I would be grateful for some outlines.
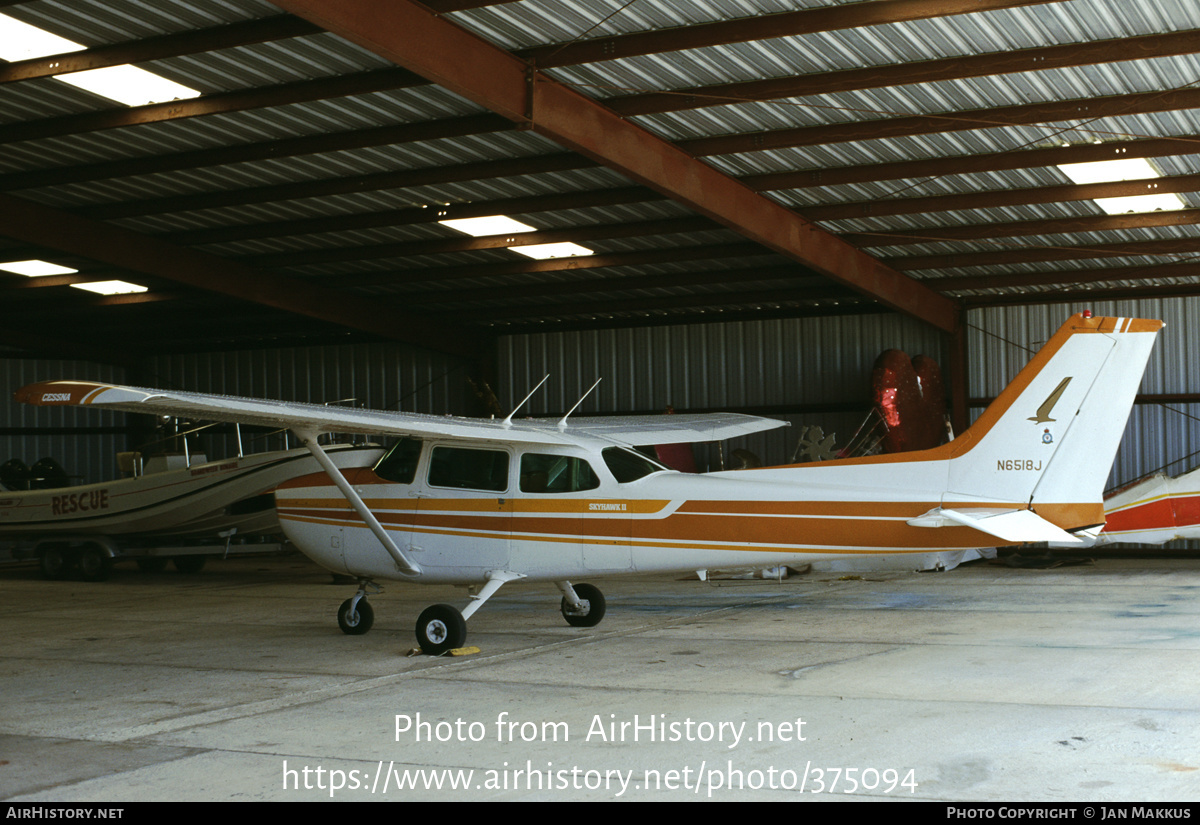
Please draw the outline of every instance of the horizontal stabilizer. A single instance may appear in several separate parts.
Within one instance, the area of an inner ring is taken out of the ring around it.
[[[1083,542],[1030,510],[1022,509],[979,508],[935,508],[919,517],[906,521],[910,526],[927,527],[966,526],[993,535],[1006,542],[1013,543],[1051,541],[1075,545]]]

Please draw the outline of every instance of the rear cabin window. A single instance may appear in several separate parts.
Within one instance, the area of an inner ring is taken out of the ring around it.
[[[618,483],[625,483],[632,482],[651,474],[668,469],[632,451],[617,447],[611,447],[603,450],[602,455],[607,467]]]
[[[529,453],[522,456],[520,468],[520,488],[522,492],[539,493],[570,493],[596,489],[599,485],[599,480],[589,463],[584,459],[568,456]]]
[[[508,452],[479,449],[438,446],[432,450],[428,480],[431,486],[448,488],[500,492],[507,490],[509,457]]]
[[[419,439],[406,438],[396,443],[380,460],[374,468],[375,475],[386,480],[398,483],[410,484],[414,481],[421,450],[422,443]]]

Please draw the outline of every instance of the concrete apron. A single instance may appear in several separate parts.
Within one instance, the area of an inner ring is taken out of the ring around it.
[[[1200,561],[1112,560],[1051,570],[1020,570],[977,564],[938,574],[809,575],[782,581],[695,582],[633,577],[601,581],[609,614],[596,629],[572,629],[560,618],[554,585],[508,585],[469,621],[468,642],[482,652],[459,658],[407,657],[417,614],[430,603],[465,604],[462,589],[393,585],[374,598],[375,628],[363,637],[344,636],[336,627],[336,607],[353,592],[301,558],[279,557],[215,562],[195,577],[118,568],[107,583],[45,582],[28,565],[0,568],[0,698],[0,799],[33,801],[252,800],[797,800],[802,799],[1174,801],[1200,798]]]

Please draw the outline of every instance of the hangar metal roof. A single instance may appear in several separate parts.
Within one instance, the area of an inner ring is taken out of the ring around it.
[[[1190,0],[571,0],[431,0],[426,7],[404,0],[39,0],[0,0],[0,12],[87,46],[81,51],[0,65],[0,262],[39,258],[78,271],[35,279],[0,271],[0,347],[122,360],[133,353],[367,337],[399,339],[449,352],[472,354],[496,333],[896,309],[948,330],[963,307],[1081,299],[1184,295],[1198,292],[1200,6]],[[62,73],[128,62],[200,91],[197,98],[129,107],[56,80]],[[1148,157],[1162,177],[1110,183],[1072,183],[1059,164]],[[537,232],[474,239],[438,223],[439,218],[494,215],[516,217]],[[1148,193],[1178,193],[1181,209],[1108,215],[1095,199]],[[570,241],[586,246],[590,255],[536,261],[513,252],[517,245]],[[71,287],[115,278],[148,287],[138,294],[100,296]]]

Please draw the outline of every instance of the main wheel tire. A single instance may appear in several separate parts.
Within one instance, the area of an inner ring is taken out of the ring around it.
[[[373,608],[365,598],[359,599],[357,606],[352,614],[351,610],[354,601],[352,597],[341,604],[337,616],[339,626],[346,635],[363,635],[371,629],[374,619]]]
[[[206,564],[207,558],[202,555],[173,556],[172,562],[179,573],[188,575],[200,572]]]
[[[573,611],[565,596],[561,602],[560,609],[564,618],[568,624],[574,627],[593,627],[600,623],[606,613],[606,603],[603,595],[597,587],[584,583],[572,585],[576,594],[587,606],[584,612]]]
[[[113,559],[100,547],[94,544],[87,544],[79,552],[79,566],[81,578],[87,582],[101,582],[107,580],[111,573],[113,565]]]
[[[64,545],[50,544],[39,549],[38,553],[40,570],[45,578],[52,581],[60,581],[66,579],[70,573],[73,566],[73,560],[70,553]]]
[[[425,654],[436,656],[464,645],[466,637],[466,623],[460,612],[452,606],[444,604],[429,606],[421,613],[416,626],[416,634],[419,645]]]

